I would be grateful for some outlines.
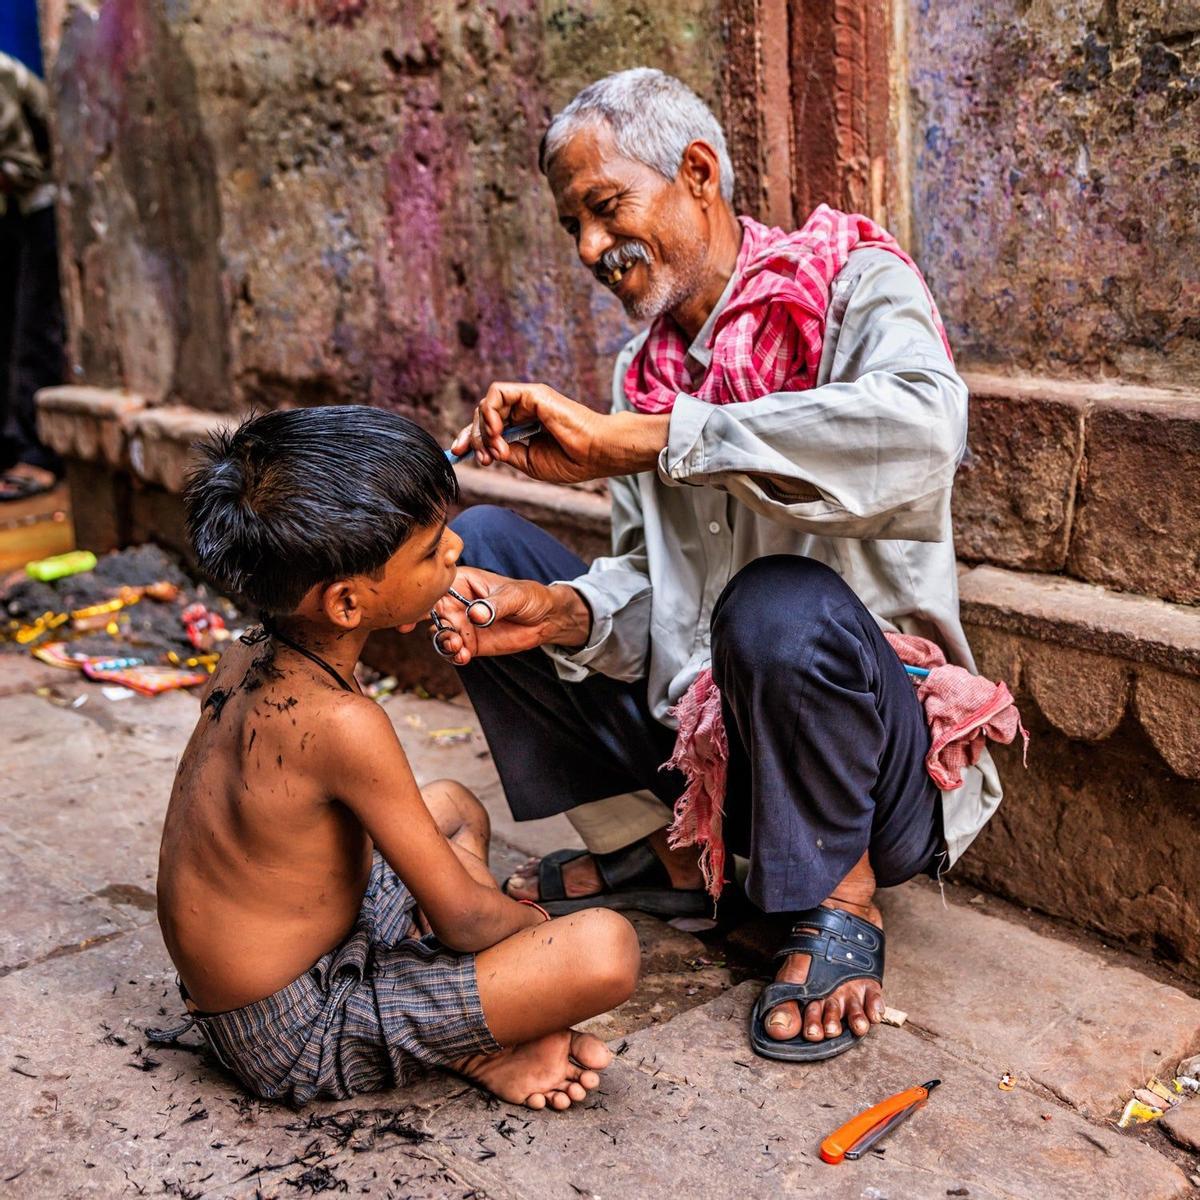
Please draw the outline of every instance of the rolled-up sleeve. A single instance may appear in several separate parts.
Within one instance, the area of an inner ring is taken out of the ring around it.
[[[586,575],[565,582],[577,590],[592,611],[592,628],[587,646],[574,650],[551,646],[542,647],[553,662],[560,677],[575,682],[594,671],[627,682],[644,676],[649,650],[649,633],[652,590],[647,562],[639,485],[634,475],[609,480],[613,522],[613,555],[594,560]]]
[[[708,486],[725,491],[767,518],[820,536],[941,541],[950,536],[945,497],[966,444],[967,391],[942,345],[927,297],[917,275],[896,257],[882,252],[862,273],[848,300],[836,341],[825,348],[835,356],[827,376],[837,381],[805,391],[773,393],[748,403],[713,406],[680,393],[672,413],[668,443],[659,460],[659,477],[668,485]]]

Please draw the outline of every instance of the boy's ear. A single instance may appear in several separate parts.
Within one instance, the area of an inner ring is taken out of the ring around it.
[[[323,589],[318,598],[319,607],[326,618],[336,627],[344,631],[356,629],[360,624],[364,615],[357,591],[352,580],[345,579],[332,582]]]

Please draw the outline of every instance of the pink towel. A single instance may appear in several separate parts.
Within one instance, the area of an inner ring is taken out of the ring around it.
[[[930,674],[919,681],[917,693],[931,731],[931,746],[924,763],[930,776],[942,791],[963,787],[962,769],[977,762],[988,738],[1007,745],[1020,733],[1026,754],[1029,740],[1007,685],[990,681],[947,662],[939,646],[921,637],[888,632],[885,636],[904,664],[929,669]],[[728,763],[728,743],[723,721],[720,693],[708,668],[702,671],[672,711],[679,724],[675,750],[666,765],[683,771],[688,784],[675,806],[668,844],[672,847],[701,846],[700,866],[710,895],[718,899],[724,883],[723,811]]]

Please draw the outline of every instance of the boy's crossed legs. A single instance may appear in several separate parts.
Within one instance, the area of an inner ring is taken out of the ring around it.
[[[454,1064],[454,1069],[502,1099],[534,1108],[566,1109],[600,1084],[597,1072],[611,1062],[612,1053],[597,1037],[571,1030],[571,1025],[623,1004],[637,983],[640,955],[636,934],[627,919],[608,909],[589,909],[522,930],[476,955],[476,974],[481,1004],[489,1029],[504,1049],[497,1053],[466,1056]],[[439,780],[421,789],[428,809],[472,876],[495,887],[487,865],[490,829],[487,812],[470,791],[455,781]]]

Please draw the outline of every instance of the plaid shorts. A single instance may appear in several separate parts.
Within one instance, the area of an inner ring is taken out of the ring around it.
[[[217,1014],[195,1014],[177,1030],[146,1032],[154,1040],[171,1040],[193,1023],[223,1065],[254,1094],[299,1106],[314,1098],[344,1099],[354,1094],[403,1085],[424,1067],[444,1067],[466,1055],[500,1050],[486,1023],[478,991],[474,955],[449,951],[432,936],[417,938],[412,916],[416,900],[377,852],[357,924],[347,939],[297,979],[270,996],[235,1010]]]

